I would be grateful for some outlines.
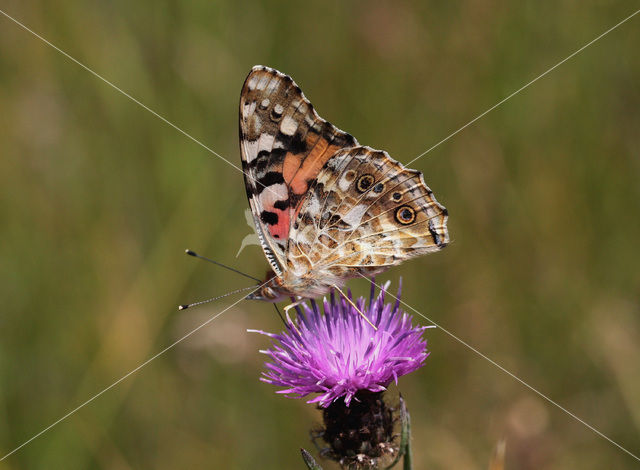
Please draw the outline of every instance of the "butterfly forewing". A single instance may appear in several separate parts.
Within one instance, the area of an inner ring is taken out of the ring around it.
[[[355,139],[318,116],[300,89],[291,78],[275,70],[257,65],[252,69],[242,88],[240,104],[240,144],[246,189],[259,237],[265,253],[276,273],[280,275],[284,269],[291,222],[302,199],[328,159],[340,149],[358,145]]]

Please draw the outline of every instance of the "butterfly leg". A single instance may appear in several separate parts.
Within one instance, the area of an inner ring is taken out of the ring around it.
[[[284,307],[283,309],[288,319],[288,311],[292,308],[294,308],[298,306],[303,303],[305,299],[299,298],[301,299],[299,299]],[[293,321],[291,321],[290,324],[296,331],[300,336],[301,334],[300,332]]]
[[[294,308],[300,305],[304,302],[304,299],[300,299],[284,307],[283,309],[286,315],[288,312],[291,308]]]
[[[364,319],[370,325],[377,331],[378,329],[367,317],[355,304],[337,285],[333,284],[332,287],[339,292],[342,296]]]

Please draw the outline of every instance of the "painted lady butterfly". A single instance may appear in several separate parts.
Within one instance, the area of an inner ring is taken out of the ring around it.
[[[240,146],[247,193],[260,242],[273,271],[262,288],[248,298],[276,302],[288,297],[314,298],[327,293],[334,287],[342,286],[347,279],[362,275],[370,277],[408,259],[443,248],[449,241],[446,209],[437,202],[419,171],[407,169],[384,152],[360,145],[354,137],[338,129],[319,116],[291,77],[265,66],[254,66],[243,85],[240,102]]]

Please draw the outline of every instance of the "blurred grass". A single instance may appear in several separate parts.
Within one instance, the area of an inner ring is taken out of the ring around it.
[[[176,305],[245,286],[245,279],[184,257],[186,246],[261,277],[267,266],[258,247],[233,258],[247,229],[243,214],[246,204],[241,174],[6,19],[0,17],[0,290],[4,306],[0,321],[0,450],[4,454],[232,302],[232,298],[178,314]],[[404,278],[405,300],[636,454],[640,452],[640,269],[640,184],[639,20],[635,18],[414,164],[449,210],[453,243],[445,251],[393,269],[384,279]],[[240,85],[251,66],[262,62],[292,75],[325,118],[405,163],[638,8],[636,2],[569,1],[507,2],[473,0],[446,2],[206,2],[201,0],[145,2],[10,2],[3,3],[3,9],[237,165],[237,104]],[[269,305],[242,303],[5,461],[0,468],[172,468],[300,468],[298,448],[309,444],[306,432],[320,417],[310,405],[276,396],[271,388],[258,382],[264,339],[244,333],[246,328],[280,329]],[[399,383],[412,414],[416,468],[486,469],[497,441],[506,440],[506,469],[635,468],[638,463],[436,329],[428,333],[431,354],[426,368]],[[366,292],[363,282],[352,282],[355,292]]]

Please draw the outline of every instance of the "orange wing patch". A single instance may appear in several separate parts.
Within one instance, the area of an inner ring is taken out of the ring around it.
[[[265,253],[276,273],[280,273],[286,257],[291,219],[309,188],[324,165],[338,149],[358,146],[357,141],[350,135],[336,128],[318,115],[295,82],[289,77],[275,70],[257,65],[252,69],[242,88],[240,104],[240,133],[243,169],[245,176],[245,184],[254,219]]]
[[[306,156],[289,154],[285,156],[283,175],[286,183],[294,194],[300,196],[306,193],[309,188],[309,181],[315,179],[318,174],[326,162],[339,150],[344,147],[337,145],[330,145],[328,140],[321,136],[313,145],[311,149]],[[309,136],[306,143],[309,144]]]
[[[305,155],[299,154],[293,154],[288,151],[285,157],[283,167],[283,176],[284,180],[287,185],[291,186],[291,181],[296,173],[299,169],[302,161]]]

